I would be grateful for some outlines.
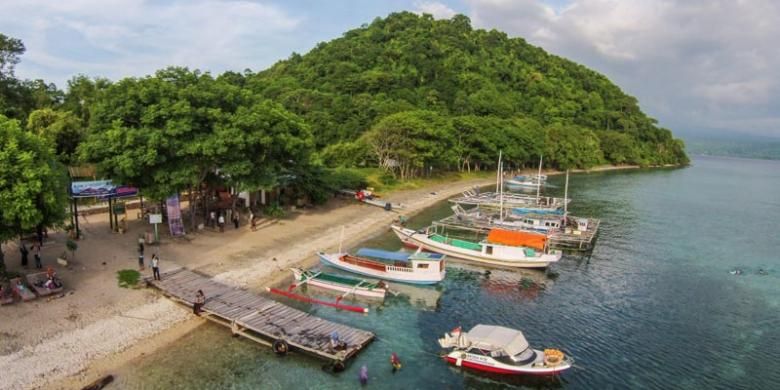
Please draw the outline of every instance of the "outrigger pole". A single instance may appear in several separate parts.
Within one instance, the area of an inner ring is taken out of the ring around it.
[[[543,155],[540,155],[540,161],[538,170],[537,181],[537,192],[536,197],[537,205],[538,205],[540,197],[541,179],[541,174],[543,159]]]

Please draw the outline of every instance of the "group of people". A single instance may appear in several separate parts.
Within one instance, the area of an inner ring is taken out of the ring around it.
[[[224,229],[226,221],[225,217],[225,213],[221,211],[217,214],[214,210],[209,213],[209,226],[213,228],[219,227],[220,232],[224,232]],[[233,211],[231,214],[231,219],[234,225],[235,229],[238,229],[240,224],[240,215],[238,211]]]
[[[39,269],[43,269],[41,254],[41,249],[42,243],[40,242],[33,244],[32,249],[33,254],[35,263],[35,268]],[[26,268],[28,266],[30,250],[27,247],[24,241],[21,241],[21,244],[19,248],[21,256],[21,265]]]
[[[151,259],[151,263],[153,274],[153,280],[161,280],[159,268],[159,258],[157,253],[153,253]],[[138,261],[140,270],[145,270],[144,259],[144,253],[145,247],[143,238],[139,238],[138,243]]]

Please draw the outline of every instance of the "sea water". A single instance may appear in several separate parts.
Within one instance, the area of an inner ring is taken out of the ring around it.
[[[438,389],[571,388],[575,389],[706,388],[780,389],[780,162],[696,157],[688,168],[626,171],[572,175],[570,179],[571,214],[601,218],[601,232],[591,254],[569,254],[545,272],[492,270],[449,262],[447,280],[435,287],[405,287],[398,297],[389,297],[382,306],[372,305],[368,316],[289,301],[284,302],[325,318],[373,331],[378,337],[341,373],[333,374],[322,361],[296,353],[278,358],[268,348],[242,338],[233,338],[225,327],[208,323],[162,350],[116,372],[120,388],[177,389],[331,389],[360,388],[358,373],[363,365],[369,370],[368,389]],[[467,329],[479,323],[502,325],[522,330],[533,347],[558,347],[575,359],[575,367],[554,379],[485,375],[450,366],[440,359],[437,337],[459,325]],[[421,227],[451,212],[445,201],[409,220],[412,227]],[[400,242],[389,232],[360,245],[399,250]],[[563,195],[563,177],[552,177],[548,194]],[[389,359],[393,351],[402,359],[403,368],[393,374]],[[739,268],[741,276],[730,273]]]

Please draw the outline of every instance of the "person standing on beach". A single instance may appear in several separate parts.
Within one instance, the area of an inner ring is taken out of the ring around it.
[[[153,276],[154,280],[161,280],[159,269],[159,259],[156,253],[152,255],[151,263],[153,272]]]
[[[205,304],[205,296],[202,290],[199,289],[196,294],[195,301],[193,306],[193,310],[194,314],[200,316],[202,306]]]
[[[213,211],[211,211],[209,215],[209,226],[212,228],[216,227],[216,213]]]
[[[38,269],[42,269],[42,265],[41,254],[40,255],[41,248],[40,244],[36,244],[33,248],[34,257],[35,261],[35,267]]]
[[[225,218],[223,213],[220,213],[218,219],[219,226],[220,232],[224,232]]]
[[[26,246],[24,242],[25,241],[20,241],[20,248],[19,248],[21,255],[21,265],[26,268],[28,263],[28,257],[29,251]]]
[[[240,217],[238,211],[236,210],[233,214],[232,218],[234,225],[235,229],[238,229],[239,227]]]

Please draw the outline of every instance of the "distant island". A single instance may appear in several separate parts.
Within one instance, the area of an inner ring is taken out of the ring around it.
[[[716,156],[759,159],[780,160],[780,138],[753,136],[749,136],[737,134],[725,134],[720,133],[707,136],[707,134],[685,135],[687,152],[693,155]]]

